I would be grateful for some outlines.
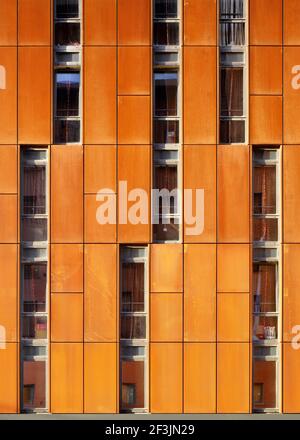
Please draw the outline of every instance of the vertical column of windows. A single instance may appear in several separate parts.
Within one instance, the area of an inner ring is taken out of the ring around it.
[[[258,412],[278,411],[279,405],[279,366],[280,344],[280,251],[280,163],[279,156],[280,150],[275,148],[254,148],[253,153],[253,252],[254,259],[253,264],[253,370],[253,411]]]
[[[54,64],[55,68],[54,79],[54,142],[58,144],[73,143],[80,143],[81,139],[81,38],[81,0],[56,0],[54,14]]]

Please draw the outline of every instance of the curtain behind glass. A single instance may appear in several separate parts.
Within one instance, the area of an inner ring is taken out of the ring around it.
[[[46,214],[46,171],[44,166],[24,166],[23,185],[23,214],[31,215],[36,214]]]
[[[276,166],[255,166],[254,171],[254,214],[276,214]]]
[[[239,18],[243,18],[244,14],[244,0],[220,0],[220,8],[221,18],[226,19]]]
[[[253,284],[254,306],[254,312],[259,313],[276,312],[276,266],[274,265],[261,263],[261,264],[254,265],[253,278]]]
[[[144,263],[122,263],[122,312],[143,312],[145,309],[144,298],[145,292],[144,267]]]
[[[177,166],[162,165],[155,167],[155,189],[161,190],[166,189],[171,192],[173,190],[178,188],[177,170]],[[176,208],[174,199],[172,196],[170,199],[170,205],[166,205],[164,212],[172,214],[177,212],[177,208]],[[162,201],[160,198],[159,203],[159,214],[163,213]]]
[[[243,116],[243,68],[221,68],[221,116]]]

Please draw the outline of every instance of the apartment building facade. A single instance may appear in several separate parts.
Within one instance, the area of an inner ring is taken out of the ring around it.
[[[300,329],[300,231],[300,123],[300,1],[289,0],[0,0],[0,389],[0,413],[39,412],[62,413],[300,413],[300,352],[298,344]],[[145,211],[147,219],[130,221],[128,211],[137,204],[136,188],[149,196],[144,206],[134,210],[138,218]],[[154,206],[152,189],[176,191],[180,194]],[[101,207],[107,200],[115,221],[103,221]],[[200,215],[200,229],[189,220]]]

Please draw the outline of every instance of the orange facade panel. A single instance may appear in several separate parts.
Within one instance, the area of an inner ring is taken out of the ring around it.
[[[217,346],[217,413],[248,413],[250,410],[250,367],[249,358],[250,344],[246,343],[219,343]]]
[[[52,77],[51,62],[52,52],[50,47],[20,47],[18,51],[18,127],[18,140],[20,144],[50,144],[51,134],[51,87]]]
[[[17,45],[17,16],[18,0],[1,0],[0,5],[0,45],[4,46]]]
[[[151,195],[150,186],[151,160],[150,151],[150,146],[142,145],[138,146],[119,146],[118,151],[118,169],[119,197],[123,204],[127,196],[126,192],[128,192],[128,200],[127,205],[128,209],[124,208],[124,214],[119,210],[118,240],[122,243],[129,243],[150,242],[150,217],[151,219],[150,206]],[[145,199],[145,204],[139,193],[130,192],[140,189],[144,191]],[[139,216],[139,223],[134,223]]]
[[[117,7],[117,0],[85,0],[84,5],[84,45],[105,46],[112,46],[116,44],[116,35],[117,17],[116,13]]]
[[[283,214],[283,226],[284,242],[289,243],[300,243],[300,234],[298,226],[300,219],[300,145],[285,145],[283,149],[283,203],[284,207]]]
[[[190,0],[185,2],[184,3],[184,44],[187,46],[196,45],[216,45],[217,39],[217,23],[216,19],[217,13],[217,0]]]
[[[300,14],[300,4],[298,0],[284,0],[284,45],[300,45],[300,30],[299,26]]]
[[[84,347],[84,413],[117,413],[117,364],[118,360],[117,355],[117,344],[113,343],[86,343]]]
[[[282,0],[251,0],[249,12],[250,12],[250,30],[249,28],[250,36],[250,45],[282,45],[282,23],[283,15]]]
[[[249,293],[249,270],[250,264],[249,245],[243,244],[219,244],[217,247],[217,291],[221,293]]]
[[[0,109],[0,143],[15,144],[17,139],[17,52],[16,48],[10,47],[0,47],[0,54],[1,64],[0,68],[1,78]]]
[[[284,341],[290,341],[294,338],[296,329],[300,322],[300,299],[299,295],[300,281],[299,270],[298,270],[300,254],[300,244],[286,244],[284,247],[284,255],[283,262],[284,264],[283,275],[283,335]]]
[[[18,249],[17,245],[9,244],[0,244],[0,324],[4,329],[4,333],[3,337],[6,342],[18,342],[18,322],[17,318],[19,310],[18,303],[18,284],[17,280],[18,272]]]
[[[112,47],[85,47],[84,52],[84,78],[85,76],[84,86],[84,144],[116,144],[116,85],[117,81],[116,62],[116,49]],[[97,76],[95,78],[95,72],[97,72]]]
[[[18,158],[17,147],[13,145],[0,145],[0,194],[10,194],[17,193],[18,189],[17,187],[18,183]]]
[[[250,94],[255,95],[281,95],[283,90],[283,74],[282,70],[283,51],[281,47],[259,46],[250,47],[250,59],[249,63],[250,67]]]
[[[151,81],[151,47],[136,46],[138,47],[118,47],[118,95],[150,95]]]
[[[183,85],[184,93],[184,100],[183,104],[184,110],[183,120],[184,128],[184,144],[216,144],[216,138],[217,96],[217,49],[213,47],[184,47],[184,81]]]
[[[83,148],[80,146],[52,146],[51,151],[51,241],[54,243],[79,243],[83,241]]]
[[[182,413],[182,344],[178,343],[152,343],[150,347],[150,412],[155,413]]]
[[[195,216],[195,208],[199,209],[200,215],[203,213],[201,204],[196,205],[196,190],[204,190],[204,228],[202,233],[197,231],[197,224],[193,224],[189,219],[185,219],[185,236],[184,238],[186,243],[192,243],[203,242],[207,243],[216,241],[216,146],[184,146],[184,158],[183,162],[184,168],[184,189],[192,190],[192,207],[187,203],[190,203],[190,199],[187,200],[187,196],[184,196],[185,210],[189,210],[189,216]]]
[[[51,246],[51,289],[52,293],[76,293],[83,292],[83,245],[79,244],[55,244]]]
[[[118,0],[118,45],[151,45],[151,0]]]
[[[283,346],[283,413],[300,413],[300,384],[299,380],[300,358],[300,354],[299,345],[297,350],[289,343],[284,343]],[[299,344],[299,338],[297,343]]]
[[[212,342],[216,340],[216,245],[210,244],[189,244],[184,246],[184,335],[185,341],[199,341]]]
[[[282,106],[283,102],[281,96],[250,96],[250,142],[253,144],[282,144],[283,129],[282,116]]]
[[[85,246],[85,272],[84,317],[84,338],[85,342],[115,342],[117,339],[117,288],[116,284],[117,272],[117,249],[116,245],[110,244],[103,244],[99,245],[89,244]]]
[[[218,331],[217,338],[219,342],[250,342],[250,330],[249,326],[250,308],[249,294],[240,294],[235,293],[231,294],[218,294],[217,310],[218,312],[217,327]]]
[[[151,103],[150,96],[119,96],[118,101],[118,143],[128,145],[145,145],[150,144],[151,138],[150,130],[151,108]]]
[[[183,247],[179,244],[151,244],[151,292],[165,293],[179,292],[183,292]]]
[[[109,189],[116,193],[116,145],[111,145],[107,146],[103,145],[99,146],[95,145],[84,145],[84,193],[97,194],[99,190]]]
[[[285,47],[284,50],[284,143],[289,144],[300,144],[299,114],[300,110],[300,103],[299,90],[300,86],[299,75],[299,65],[300,47]]]
[[[34,46],[38,45],[43,46],[41,45],[47,46],[51,45],[51,23],[52,11],[51,13],[52,4],[51,0],[18,0],[18,45],[30,45]]]
[[[83,343],[51,343],[51,413],[83,413]]]
[[[17,230],[18,208],[18,200],[17,195],[0,195],[0,218],[2,219],[0,223],[0,243],[17,243]]]
[[[184,343],[184,413],[216,413],[216,344],[212,343]]]
[[[7,343],[4,348],[0,348],[0,414],[17,413],[18,411],[18,345],[15,343]]]
[[[249,195],[250,189],[249,152],[249,146],[219,146],[217,151],[218,179],[218,241],[223,242],[238,243],[249,242],[250,238],[249,233],[249,226],[250,204]]]
[[[51,294],[51,342],[83,342],[83,294]]]
[[[112,243],[116,242],[117,232],[117,226],[115,222],[110,223],[109,218],[109,213],[106,211],[104,214],[103,212],[106,208],[108,201],[112,200],[113,210],[116,214],[117,204],[116,199],[116,195],[112,195],[104,196],[99,200],[95,194],[91,195],[85,195],[84,199],[85,207],[84,238],[86,243]],[[103,205],[103,210],[101,208]]]
[[[183,299],[181,294],[167,293],[169,294],[151,294],[150,305],[150,314],[151,320],[150,329],[150,340],[153,342],[180,342],[183,336],[182,329],[182,318],[183,309],[182,305]]]

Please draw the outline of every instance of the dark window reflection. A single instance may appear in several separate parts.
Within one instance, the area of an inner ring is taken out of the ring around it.
[[[164,72],[158,73],[158,72],[154,74],[155,84],[155,116],[177,116],[178,112],[178,76],[177,72]]]
[[[34,218],[24,217],[26,218],[22,218],[22,241],[32,242],[37,241],[47,241],[47,219],[45,218]]]
[[[233,120],[221,120],[220,123],[220,143],[244,143],[245,141],[245,121]]]
[[[70,23],[60,22],[55,24],[55,45],[60,46],[67,46],[71,45],[73,46],[80,45],[80,23]]]
[[[55,120],[55,142],[58,143],[73,143],[80,142],[80,121],[78,120],[67,120],[61,119],[63,120]]]
[[[221,116],[243,116],[243,68],[221,68]]]
[[[144,298],[145,292],[144,269],[144,263],[123,263],[122,268],[122,312],[143,312],[145,309]]]
[[[80,79],[80,73],[70,73],[62,72],[56,74],[56,116],[70,117],[71,116],[79,116],[79,101]]]
[[[79,0],[56,0],[56,18],[60,19],[77,18],[79,17]]]
[[[179,24],[175,22],[176,23],[164,22],[155,22],[154,25],[154,45],[164,46],[171,45],[171,46],[175,46],[179,45]]]
[[[46,339],[47,337],[47,317],[43,316],[42,317],[36,316],[23,316],[23,318],[22,323],[23,321],[22,330],[22,338],[37,339]]]
[[[261,263],[256,263],[253,267],[253,290],[254,312],[259,313],[276,312],[276,290],[277,276],[276,278],[277,267],[275,264]]]
[[[155,0],[155,17],[158,18],[176,18],[178,15],[178,0]]]
[[[144,316],[133,316],[123,315],[121,318],[121,338],[124,339],[145,339],[146,337],[146,317]]]

